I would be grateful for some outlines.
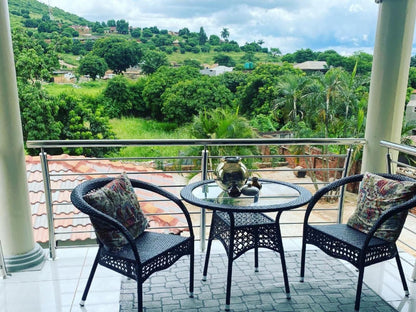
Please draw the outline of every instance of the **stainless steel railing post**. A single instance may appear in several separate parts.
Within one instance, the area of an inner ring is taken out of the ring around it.
[[[48,165],[47,154],[41,149],[40,157],[41,161],[42,172],[44,185],[45,197],[45,201],[47,212],[48,222],[49,244],[49,257],[54,260],[56,257],[56,241],[55,237],[54,218],[50,182],[49,168]]]
[[[206,212],[205,208],[201,208],[200,223],[200,245],[201,251],[205,251],[206,239]],[[206,180],[208,176],[208,159],[209,153],[206,147],[206,145],[204,145],[204,149],[202,151],[201,175],[202,180]]]
[[[338,223],[342,223],[342,218],[344,207],[344,200],[345,190],[345,186],[343,185],[340,190],[340,194],[338,212]],[[342,173],[342,178],[346,177],[348,174],[348,170],[350,165],[350,161],[353,149],[348,147],[346,157],[344,163],[344,165]]]

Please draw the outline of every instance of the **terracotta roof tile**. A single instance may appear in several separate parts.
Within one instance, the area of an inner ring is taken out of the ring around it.
[[[82,156],[70,156],[65,154],[57,156],[48,156],[48,165],[50,174],[53,208],[55,216],[54,222],[56,241],[74,241],[95,238],[95,234],[88,217],[73,206],[70,201],[70,193],[75,186],[88,179],[107,176],[115,176],[122,172],[127,172],[131,178],[136,178],[159,185],[173,185],[172,175],[156,170],[149,165],[129,163],[117,161],[90,159]],[[49,240],[47,211],[45,200],[43,177],[39,156],[26,156],[26,166],[33,225],[35,240],[44,243]],[[149,215],[149,222],[152,227],[179,226],[185,227],[186,222],[182,215]],[[169,202],[159,201],[141,203],[143,211],[150,214],[169,212],[180,212],[177,208],[173,209]],[[138,198],[143,201],[149,199],[149,193],[138,191]],[[174,229],[173,232],[180,232],[181,230]],[[78,174],[88,174],[81,176]],[[175,194],[178,195],[178,189]]]

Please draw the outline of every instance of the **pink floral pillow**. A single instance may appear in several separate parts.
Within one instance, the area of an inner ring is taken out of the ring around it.
[[[85,201],[98,210],[117,220],[127,228],[135,239],[146,229],[148,222],[141,209],[136,195],[130,181],[124,172],[120,177],[116,178],[105,186],[97,190],[84,195]],[[98,238],[107,246],[111,249],[115,250],[119,249],[128,242],[121,232],[113,228],[106,223],[96,218],[91,217],[91,221],[93,225]]]
[[[368,233],[382,213],[392,207],[409,200],[416,192],[416,183],[408,181],[397,181],[389,179],[370,173],[365,173],[359,189],[357,207],[354,213],[349,219],[347,223],[350,226],[365,233]],[[407,210],[392,217],[388,220],[376,231],[375,236],[391,242],[394,242],[399,236],[407,216]]]

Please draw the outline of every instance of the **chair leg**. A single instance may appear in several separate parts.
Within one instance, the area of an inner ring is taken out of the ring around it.
[[[194,295],[194,293],[193,295],[194,289],[194,243],[192,243],[192,245],[190,257],[190,278],[189,291],[190,293],[189,295],[192,299]]]
[[[364,266],[363,266],[359,268],[359,273],[357,287],[356,294],[355,307],[355,311],[359,311],[362,288],[364,273]]]
[[[305,265],[306,249],[306,244],[303,238],[302,240],[302,244],[301,257],[301,261],[300,278],[300,282],[304,282],[305,269]]]
[[[404,291],[406,296],[409,296],[409,292],[408,287],[404,273],[400,258],[399,254],[397,252],[395,259],[396,257],[396,261],[399,272],[401,279]]]
[[[258,272],[259,271],[258,266],[259,268],[258,253],[258,248],[256,245],[254,252],[254,256],[255,268],[255,272]]]
[[[84,306],[90,287],[98,265],[98,261],[100,252],[100,249],[99,249],[96,256],[92,267],[90,273],[88,280],[81,299],[80,304],[82,306]]]
[[[137,281],[137,289],[138,307],[138,312],[142,312],[143,310],[143,294],[142,283],[139,278]]]

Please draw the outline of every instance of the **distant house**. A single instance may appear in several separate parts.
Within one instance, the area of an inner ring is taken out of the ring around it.
[[[233,67],[221,66],[215,66],[217,67],[207,68],[200,70],[200,73],[204,75],[215,76],[216,76],[226,73],[224,72],[229,72],[233,71]]]
[[[325,72],[329,69],[326,61],[306,61],[306,62],[295,64],[294,67],[302,70],[306,72],[318,71]]]

